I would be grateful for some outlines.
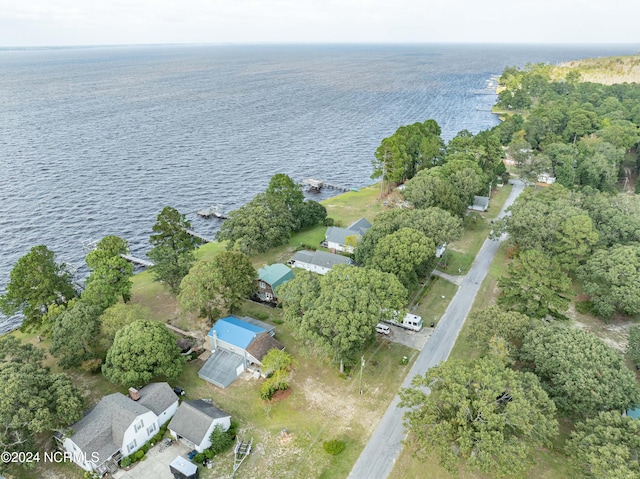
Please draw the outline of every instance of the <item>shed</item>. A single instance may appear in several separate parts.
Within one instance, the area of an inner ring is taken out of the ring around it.
[[[178,456],[170,463],[169,468],[175,479],[197,479],[199,478],[197,466],[195,464],[181,456]]]

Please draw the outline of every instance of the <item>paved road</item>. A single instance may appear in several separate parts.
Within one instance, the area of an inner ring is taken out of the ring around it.
[[[411,386],[411,379],[418,374],[422,375],[430,368],[447,359],[473,303],[474,299],[503,238],[499,241],[486,240],[452,300],[439,322],[435,330],[419,355],[404,381],[402,387],[405,388]],[[406,436],[404,431],[402,418],[405,410],[398,408],[400,397],[396,395],[350,473],[349,479],[383,479],[388,477],[402,449],[402,441]],[[524,188],[523,183],[517,180],[498,217],[503,216],[505,209],[509,207]]]

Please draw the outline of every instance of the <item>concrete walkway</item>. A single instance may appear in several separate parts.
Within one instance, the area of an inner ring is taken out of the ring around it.
[[[433,270],[432,275],[440,277],[450,282],[459,286],[461,285],[466,275],[452,275],[442,272],[438,270]]]
[[[459,288],[439,322],[430,339],[419,355],[404,381],[401,387],[406,388],[411,386],[411,381],[415,375],[424,375],[428,369],[447,359],[469,312],[482,282],[504,237],[497,241],[486,239],[470,269],[461,282]],[[402,442],[406,437],[403,425],[403,415],[405,410],[398,407],[401,398],[396,395],[351,471],[349,479],[383,479],[388,477],[402,449]],[[498,217],[504,216],[504,212],[522,191],[525,186],[517,180]]]

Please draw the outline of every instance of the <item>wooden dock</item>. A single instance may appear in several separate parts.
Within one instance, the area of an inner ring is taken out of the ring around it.
[[[186,229],[185,228],[185,232],[192,236],[193,236],[199,239],[205,243],[208,243],[215,242],[215,239],[204,236],[192,230]]]
[[[150,261],[135,257],[131,255],[124,254],[120,254],[121,257],[130,262],[136,265],[144,267],[149,267],[154,266],[154,263]]]
[[[349,191],[357,191],[357,188],[351,188],[341,185],[325,182],[327,181],[310,178],[302,180],[302,184],[306,186],[309,190],[319,192],[322,188],[326,188],[338,190],[346,192]]]
[[[219,219],[226,219],[229,217],[224,213],[224,209],[221,204],[217,204],[207,208],[206,208],[197,212],[198,215],[204,218],[209,218],[213,216]]]

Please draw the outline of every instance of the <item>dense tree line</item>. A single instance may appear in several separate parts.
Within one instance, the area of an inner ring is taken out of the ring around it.
[[[534,177],[542,173],[553,173],[559,183],[570,188],[588,186],[603,191],[614,191],[621,164],[627,152],[635,148],[640,141],[640,89],[634,84],[603,85],[576,81],[576,72],[572,72],[562,81],[550,81],[550,66],[540,65],[527,65],[523,70],[512,67],[505,69],[500,79],[501,90],[497,106],[506,110],[526,112],[526,116],[517,114],[508,116],[504,122],[495,129],[503,145],[510,145],[513,152],[531,151],[529,155],[512,155],[517,162]]]
[[[305,228],[316,225],[324,220],[327,214],[324,206],[312,200],[305,201],[301,186],[297,184],[286,174],[279,173],[272,177],[266,191],[257,195],[247,204],[231,212],[216,235],[216,239],[220,241],[228,241],[228,249],[235,249],[249,255],[263,252],[270,248],[284,244],[289,240],[291,234]]]
[[[634,373],[626,367],[623,356],[594,335],[561,322],[574,293],[572,282],[577,280],[590,299],[592,311],[606,320],[617,314],[634,317],[640,313],[640,196],[616,193],[624,156],[635,151],[640,140],[640,88],[636,85],[598,85],[579,82],[579,74],[572,72],[562,81],[552,81],[545,65],[527,65],[524,69],[506,68],[500,80],[498,107],[511,112],[491,133],[516,163],[524,180],[533,184],[543,172],[557,178],[556,186],[526,189],[509,209],[511,215],[494,223],[493,236],[510,233],[510,261],[506,275],[499,280],[501,294],[496,305],[472,314],[468,339],[482,355],[480,360],[459,362],[448,361],[416,378],[412,387],[401,391],[402,405],[410,409],[404,420],[419,454],[435,452],[444,466],[455,472],[461,462],[469,468],[498,476],[520,477],[526,473],[533,448],[553,440],[558,432],[554,422],[559,415],[576,425],[565,447],[580,477],[638,478],[638,422],[621,413],[640,404],[640,390]],[[437,201],[452,214],[461,210],[462,196],[453,189],[454,180],[439,184],[432,171],[451,161],[456,162],[458,146],[468,144],[468,135],[458,135],[443,152],[440,162],[407,182],[407,199],[419,208]],[[640,368],[640,327],[631,327],[627,358]],[[528,417],[537,414],[541,432],[526,424]],[[518,397],[517,419],[511,419],[507,409]],[[529,394],[517,383],[528,376]],[[371,249],[365,236],[361,246]]]

